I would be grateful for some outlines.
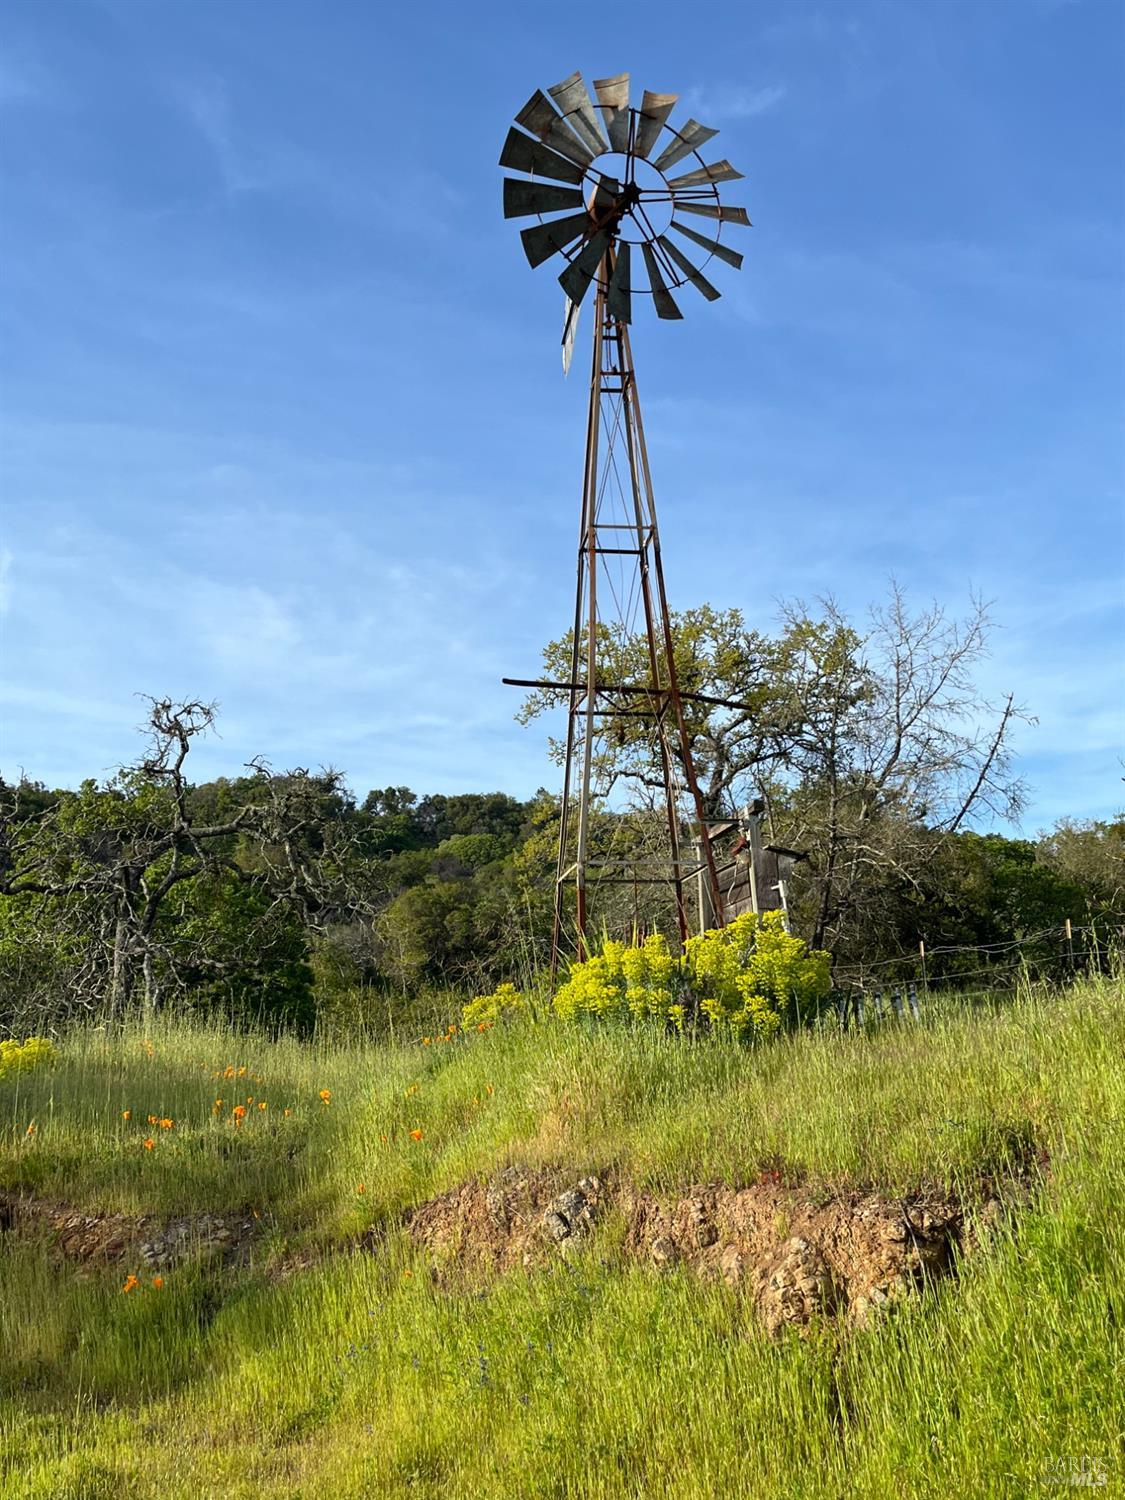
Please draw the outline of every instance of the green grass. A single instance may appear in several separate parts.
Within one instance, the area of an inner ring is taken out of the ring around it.
[[[1105,979],[1001,1007],[950,1007],[861,1036],[800,1035],[750,1054],[720,1041],[686,1045],[655,1034],[523,1026],[428,1046],[300,1046],[174,1024],[115,1038],[89,1031],[67,1041],[55,1068],[0,1081],[0,1183],[87,1208],[167,1213],[246,1206],[260,1212],[274,1244],[318,1244],[325,1254],[314,1267],[279,1280],[259,1269],[180,1268],[126,1296],[116,1268],[82,1279],[30,1241],[0,1245],[0,1494],[25,1497],[211,1496],[633,1497],[1011,1495],[1049,1493],[1050,1464],[1084,1456],[1105,1461],[1110,1493],[1123,1479],[1125,1229],[1120,1208],[1125,1144],[1125,995]],[[739,1296],[680,1272],[660,1277],[624,1263],[608,1223],[580,1259],[553,1269],[436,1289],[393,1222],[400,1209],[509,1160],[618,1171],[657,1187],[711,1179],[746,1182],[767,1166],[815,1186],[964,1187],[1029,1155],[1045,1151],[1050,1169],[1031,1207],[960,1273],[864,1334],[769,1343]],[[392,1226],[379,1254],[333,1252],[372,1221]],[[254,1094],[242,1128],[229,1124],[229,1106]],[[167,1132],[147,1126],[148,1113],[176,1120]],[[248,1068],[245,1079],[214,1079],[229,1066]]]

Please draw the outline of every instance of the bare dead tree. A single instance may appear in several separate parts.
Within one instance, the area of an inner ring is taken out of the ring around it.
[[[1022,781],[1012,772],[1010,735],[1014,722],[1028,718],[1011,696],[998,705],[987,698],[976,684],[976,668],[987,653],[990,622],[986,604],[975,598],[965,619],[954,619],[937,603],[912,613],[901,589],[893,584],[888,604],[872,609],[867,632],[847,638],[851,627],[833,599],[819,601],[820,629],[810,640],[809,683],[796,685],[797,694],[810,706],[786,759],[787,785],[776,786],[772,805],[781,822],[781,841],[810,850],[815,903],[810,937],[815,946],[834,946],[860,911],[874,934],[878,892],[890,886],[920,888],[920,878],[938,848],[968,819],[982,814],[1005,820],[1017,817],[1026,795]],[[798,604],[785,617],[792,629],[808,620],[808,612]]]

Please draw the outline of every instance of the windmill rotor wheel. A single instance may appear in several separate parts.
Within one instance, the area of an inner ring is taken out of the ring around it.
[[[543,93],[538,90],[518,114],[500,155],[500,165],[527,175],[504,178],[504,213],[506,218],[536,218],[536,224],[520,232],[525,253],[533,268],[558,254],[568,263],[558,278],[572,304],[579,306],[592,284],[604,291],[612,317],[631,323],[633,293],[652,296],[657,316],[669,320],[683,317],[672,292],[690,284],[706,299],[714,302],[721,294],[702,272],[714,258],[740,269],[743,257],[721,238],[727,225],[751,226],[746,209],[722,203],[718,185],[743,178],[727,160],[706,163],[699,149],[718,133],[690,118],[679,129],[668,122],[678,96],[645,91],[640,108],[629,107],[629,74],[594,81],[595,102],[578,72]],[[679,241],[706,252],[698,266]],[[639,251],[645,276],[634,276],[634,250]],[[685,215],[703,221],[698,229],[682,221]],[[715,237],[701,231],[708,220]]]

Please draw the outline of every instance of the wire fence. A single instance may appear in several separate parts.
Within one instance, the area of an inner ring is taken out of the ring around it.
[[[918,945],[918,949],[882,959],[836,966],[833,972],[834,987],[826,1019],[835,1019],[842,1029],[863,1028],[880,1020],[919,1020],[926,1004],[937,997],[959,995],[967,1000],[973,993],[1010,991],[1022,982],[1065,982],[1087,972],[1110,972],[1125,952],[1125,927],[1103,923],[1076,925],[1069,921],[1021,937],[985,944]]]

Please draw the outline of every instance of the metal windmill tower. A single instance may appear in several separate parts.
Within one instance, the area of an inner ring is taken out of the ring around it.
[[[714,258],[739,268],[743,257],[721,240],[726,225],[750,225],[745,209],[722,204],[717,185],[742,177],[726,160],[706,164],[698,150],[718,133],[690,118],[679,130],[668,122],[678,96],[645,92],[639,109],[629,106],[629,74],[594,81],[595,104],[578,72],[544,93],[538,90],[518,114],[500,155],[500,165],[526,175],[504,179],[504,217],[537,219],[520,237],[533,268],[558,254],[567,262],[558,279],[567,296],[563,365],[569,365],[581,303],[594,290],[593,344],[571,664],[566,682],[505,681],[564,694],[569,704],[555,902],[553,966],[565,947],[584,957],[593,894],[602,883],[670,885],[682,940],[689,933],[688,892],[693,881],[707,894],[712,919],[722,925],[725,907],[685,721],[685,701],[719,702],[679,688],[653,492],[629,335],[635,296],[649,297],[662,320],[682,317],[673,292],[688,284],[710,301],[721,295],[672,235],[704,252],[702,265]],[[658,748],[667,848],[643,864],[592,849],[591,822],[609,738],[629,719],[643,720]],[[646,665],[639,681],[613,682],[603,663],[607,641],[643,633],[647,642]],[[710,222],[714,238],[682,222],[684,215]],[[694,852],[685,853],[685,823],[695,824]],[[570,929],[568,890],[575,892]]]

